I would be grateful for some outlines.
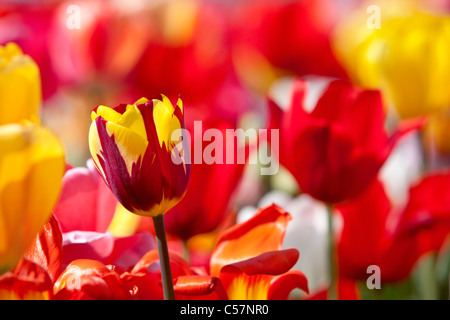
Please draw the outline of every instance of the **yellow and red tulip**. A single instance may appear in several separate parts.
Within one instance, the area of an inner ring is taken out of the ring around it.
[[[41,84],[39,68],[33,60],[28,55],[24,55],[19,46],[14,43],[9,43],[4,46],[0,46],[0,125],[28,120],[34,122],[39,122],[39,118],[38,114],[41,103]]]
[[[89,134],[89,144],[92,158],[96,167],[109,187],[122,205],[131,212],[140,215],[154,217],[160,214],[164,214],[177,203],[185,194],[190,174],[190,165],[183,160],[178,165],[172,158],[172,153],[182,157],[186,154],[186,149],[179,147],[179,141],[172,141],[172,134],[176,131],[184,128],[183,104],[180,98],[175,108],[167,97],[162,96],[162,100],[155,99],[149,100],[143,98],[131,105],[122,104],[114,108],[99,106],[92,111],[92,122]]]
[[[46,128],[30,123],[23,124],[12,124],[0,126],[0,259],[0,274],[13,268],[21,258],[43,226],[51,216],[52,210],[59,196],[61,185],[61,181],[65,168],[65,163],[63,147],[55,135]]]

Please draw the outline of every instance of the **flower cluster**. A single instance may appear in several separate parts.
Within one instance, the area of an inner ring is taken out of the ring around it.
[[[450,278],[450,5],[444,1],[352,1],[303,1],[255,0],[222,2],[207,0],[134,1],[127,3],[86,0],[75,4],[65,1],[7,2],[0,10],[0,215],[0,299],[81,300],[201,300],[424,299],[449,299]]]

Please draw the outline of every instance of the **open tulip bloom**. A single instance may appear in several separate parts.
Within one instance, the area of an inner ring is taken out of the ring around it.
[[[155,230],[162,263],[167,269],[163,276],[171,277],[167,247],[164,228],[163,215],[178,202],[185,194],[190,174],[190,165],[184,161],[179,162],[173,161],[172,152],[184,159],[188,147],[179,149],[179,141],[172,141],[172,133],[184,127],[183,106],[180,98],[174,108],[168,98],[163,95],[161,100],[156,99],[150,100],[143,98],[131,105],[122,104],[114,108],[99,106],[92,111],[92,123],[89,134],[89,144],[92,157],[95,165],[109,187],[123,206],[135,214],[152,217],[155,225]],[[166,290],[173,291],[172,280],[168,278]]]

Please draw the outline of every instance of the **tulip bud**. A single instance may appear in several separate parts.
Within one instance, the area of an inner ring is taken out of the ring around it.
[[[90,128],[89,137],[89,144],[92,157],[95,165],[109,187],[123,206],[135,214],[154,217],[160,214],[164,214],[177,203],[181,200],[185,193],[190,174],[190,165],[184,161],[186,150],[184,146],[186,141],[172,141],[172,134],[177,130],[184,129],[184,119],[182,102],[179,98],[175,109],[167,97],[163,95],[161,100],[156,99],[150,100],[143,98],[131,105],[120,105],[114,108],[99,106],[93,110],[91,116],[93,121]],[[173,161],[172,153],[183,159],[180,163]]]
[[[0,126],[0,274],[14,267],[30,245],[43,226],[51,216],[53,208],[57,201],[65,168],[65,162],[63,148],[59,140],[47,129],[31,123]]]
[[[28,56],[23,54],[20,48],[15,43],[9,43],[4,46],[0,46],[0,125],[27,120],[38,123],[39,121],[38,113],[41,102],[41,85],[39,69],[35,62]]]

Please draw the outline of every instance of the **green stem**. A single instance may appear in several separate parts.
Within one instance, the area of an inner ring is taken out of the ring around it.
[[[185,260],[185,261],[189,263],[190,262],[190,258],[188,245],[188,241],[185,239],[183,239],[183,256]]]
[[[337,300],[337,270],[335,244],[334,238],[333,215],[333,210],[332,205],[328,204],[327,206],[328,234],[328,244],[329,266],[330,285],[329,292],[329,300]]]
[[[169,255],[168,250],[165,230],[164,223],[164,218],[162,214],[161,214],[154,217],[153,218],[155,233],[159,256],[161,273],[161,277],[163,289],[164,299],[167,300],[174,300],[174,293],[172,276],[171,272]]]
[[[422,259],[418,267],[417,274],[417,279],[418,285],[420,289],[421,294],[421,298],[425,300],[438,300],[438,295],[439,289],[437,284],[435,270],[435,263],[436,257],[434,254],[430,254],[422,258]]]

